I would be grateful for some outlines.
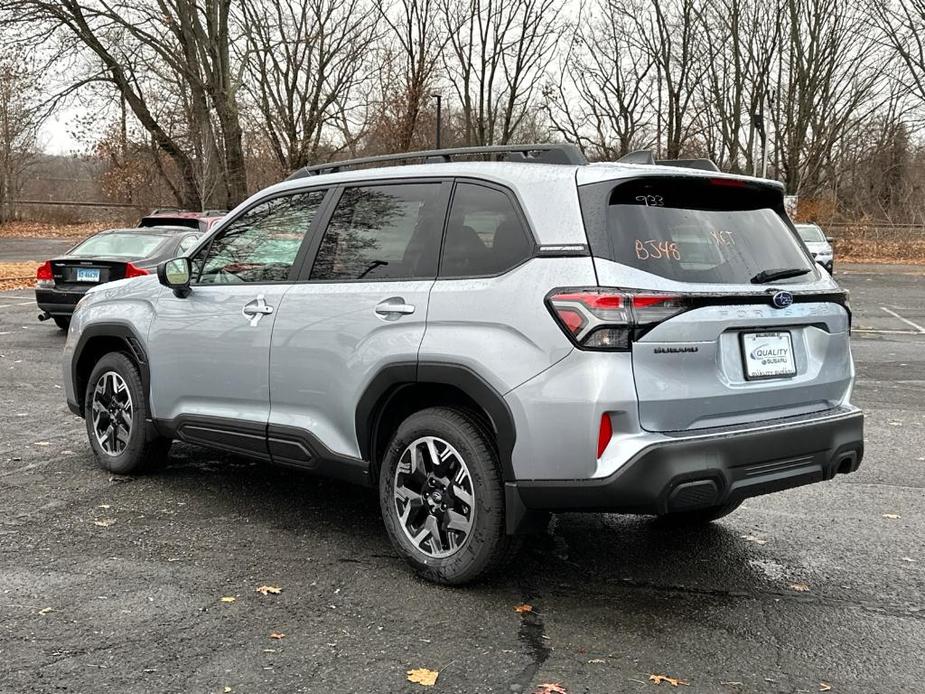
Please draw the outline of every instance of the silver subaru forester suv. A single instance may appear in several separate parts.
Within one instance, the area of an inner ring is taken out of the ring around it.
[[[155,275],[109,283],[89,291],[74,313],[64,354],[67,403],[86,423],[90,444],[103,468],[126,475],[165,461],[172,440],[213,447],[378,488],[382,517],[396,551],[429,580],[461,584],[504,564],[525,532],[542,527],[550,512],[595,511],[653,515],[667,523],[702,524],[729,514],[747,498],[856,471],[863,454],[862,413],[849,403],[854,374],[849,344],[850,318],[845,292],[812,261],[784,210],[782,186],[771,181],[723,174],[704,160],[659,162],[639,152],[618,163],[589,164],[568,144],[430,151],[310,167],[257,194],[232,211],[188,256],[164,262]],[[422,164],[367,167],[416,159]]]

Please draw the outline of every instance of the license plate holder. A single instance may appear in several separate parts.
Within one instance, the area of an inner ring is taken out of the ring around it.
[[[744,373],[746,380],[761,380],[793,377],[796,373],[795,361],[793,351],[792,336],[789,331],[761,331],[757,332],[740,332],[740,341]]]
[[[100,268],[76,268],[76,282],[100,282]]]

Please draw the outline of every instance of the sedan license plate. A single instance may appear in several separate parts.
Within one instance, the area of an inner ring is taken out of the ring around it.
[[[746,380],[752,380],[795,376],[796,371],[793,353],[792,338],[790,332],[782,331],[778,332],[765,332],[741,333],[741,344]]]
[[[97,268],[76,268],[76,281],[81,282],[100,282],[100,270]]]

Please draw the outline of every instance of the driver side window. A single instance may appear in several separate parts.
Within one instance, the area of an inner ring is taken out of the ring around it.
[[[193,276],[197,284],[226,284],[276,282],[286,282],[303,240],[325,196],[324,189],[276,197],[255,206],[230,223],[205,247],[193,259]]]

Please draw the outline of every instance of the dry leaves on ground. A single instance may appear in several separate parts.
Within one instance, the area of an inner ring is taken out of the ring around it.
[[[94,525],[101,527],[109,527],[116,523],[116,520],[112,518],[103,518],[94,521]]]
[[[38,612],[39,615],[43,615],[43,616],[53,611],[53,608],[49,607],[41,608]]]
[[[533,612],[533,606],[525,603],[514,606],[513,610],[519,614],[529,613]]]
[[[270,633],[269,638],[279,640],[285,638],[285,634],[280,632],[279,632],[274,631]]]
[[[790,590],[798,592],[808,592],[812,589],[805,583],[793,583],[788,586]]]
[[[270,594],[277,595],[281,593],[281,589],[277,587],[268,585],[262,585],[257,588],[256,592],[261,594],[265,596]]]
[[[767,544],[768,540],[760,538],[750,534],[740,535],[740,538],[753,543],[761,545]]]
[[[23,221],[14,221],[0,224],[0,238],[71,238],[80,239],[85,238],[102,230],[106,229],[127,226],[122,222],[112,221],[89,222],[74,224],[59,224]]]
[[[407,680],[411,682],[424,686],[434,686],[439,675],[438,671],[431,670],[424,668],[418,668],[407,671]]]
[[[545,683],[539,685],[533,692],[532,694],[568,694],[567,690],[560,684],[556,683]]]
[[[667,675],[655,674],[650,674],[648,679],[656,685],[660,685],[663,681],[673,687],[684,686],[689,686],[688,682],[679,678],[675,678]]]
[[[885,513],[881,516],[887,519],[899,519],[902,517],[898,514],[890,513]]]
[[[236,602],[236,597],[232,596],[223,596],[225,597],[221,597],[220,602],[225,603],[232,603]]]
[[[824,681],[819,683],[819,690],[817,691],[823,692],[830,691],[832,690],[832,686],[826,682],[825,683]]]

